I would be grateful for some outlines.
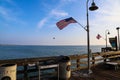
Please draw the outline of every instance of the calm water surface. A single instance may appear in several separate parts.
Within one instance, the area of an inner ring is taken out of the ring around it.
[[[12,46],[8,45],[2,45],[4,46],[0,46],[0,59],[9,59],[24,58],[39,57],[53,56],[66,55],[81,54],[86,54],[87,52],[87,46],[20,46],[16,45]],[[90,47],[93,53],[94,52],[100,52],[102,47],[105,47],[103,46],[92,46]]]

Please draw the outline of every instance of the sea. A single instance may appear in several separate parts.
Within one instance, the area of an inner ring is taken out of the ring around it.
[[[43,46],[37,45],[0,45],[0,60],[13,59],[29,58],[41,57],[56,56],[62,56],[60,55],[64,56],[71,55],[87,54],[87,46],[83,45],[79,46],[72,46],[74,45],[70,46],[51,46],[41,45]],[[92,45],[94,46],[90,46],[90,48],[92,52],[93,53],[97,52],[101,52],[101,48],[106,46],[101,45],[103,46],[99,45]]]

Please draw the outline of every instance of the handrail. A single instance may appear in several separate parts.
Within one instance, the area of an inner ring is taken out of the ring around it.
[[[38,71],[37,66],[32,67],[34,68],[29,68],[28,64],[36,64],[36,62],[41,62],[41,64],[47,62],[51,63],[52,64],[55,60],[56,62],[59,56],[52,56],[50,57],[44,57],[32,58],[16,59],[4,60],[0,60],[0,66],[1,64],[10,63],[15,63],[19,66],[17,67],[22,67],[22,69],[18,69],[17,71],[17,75],[21,75],[21,74],[25,75],[22,77],[26,80],[28,79],[28,75],[29,73],[33,73]],[[108,59],[120,57],[120,51],[112,51],[110,52],[106,52],[96,53],[92,53],[92,55],[90,59],[91,65],[91,67],[97,65],[99,63],[101,63],[108,60]],[[84,54],[80,55],[69,55],[68,57],[70,58],[71,64],[71,71],[74,71],[87,68],[87,56],[86,54],[82,55]],[[33,78],[32,77],[34,78],[39,76],[35,75],[33,76],[29,76],[29,78]],[[19,80],[20,80],[20,78],[16,79]]]

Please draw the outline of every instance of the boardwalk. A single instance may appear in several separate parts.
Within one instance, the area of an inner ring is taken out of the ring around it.
[[[89,75],[91,76],[89,77],[84,77],[79,74],[81,73],[77,71],[76,73],[78,73],[76,75],[72,75],[72,76],[71,80],[120,80],[120,69],[116,70],[115,71],[114,67],[106,67],[106,65],[105,64],[101,64],[97,66],[92,68],[93,73]]]

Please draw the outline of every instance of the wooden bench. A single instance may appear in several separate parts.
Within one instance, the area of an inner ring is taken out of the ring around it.
[[[116,71],[119,67],[119,63],[117,62],[106,62],[107,65],[111,65],[114,66],[114,67]]]

